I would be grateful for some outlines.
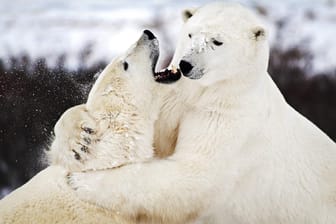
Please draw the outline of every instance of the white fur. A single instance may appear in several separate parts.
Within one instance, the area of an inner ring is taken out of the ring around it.
[[[136,44],[129,49],[126,54],[116,59],[110,64],[105,69],[101,74],[91,90],[86,104],[76,106],[66,111],[60,118],[55,127],[55,138],[52,144],[49,156],[51,164],[64,166],[70,171],[83,171],[112,168],[134,162],[145,161],[153,157],[153,150],[152,145],[153,139],[154,123],[157,118],[159,112],[158,101],[153,96],[153,91],[156,84],[153,79],[153,69],[155,57],[158,57],[158,43],[156,39],[148,40],[147,36],[143,35]],[[125,72],[123,63],[128,63],[128,67]]]
[[[190,222],[207,223],[254,224],[318,224],[336,224],[336,147],[334,142],[315,126],[287,104],[276,86],[267,73],[268,55],[267,33],[264,27],[250,11],[238,5],[219,3],[213,3],[200,8],[194,14],[184,25],[181,36],[172,64],[176,66],[181,59],[191,62],[194,66],[191,77],[198,80],[183,79],[174,87],[167,91],[159,121],[157,125],[162,136],[156,137],[159,154],[172,154],[168,158],[142,163],[128,165],[116,170],[72,174],[72,184],[79,197],[127,215],[150,218],[155,223],[185,223]],[[213,46],[213,39],[223,42],[222,46]],[[262,30],[261,35],[256,38],[254,34],[256,30]],[[164,142],[168,142],[169,153],[164,150]],[[176,134],[178,129],[176,144],[171,142]],[[174,122],[165,129],[164,123]],[[175,145],[175,152],[170,151]]]
[[[114,223],[139,223],[134,217],[126,216],[117,212],[102,208],[95,204],[89,204],[79,199],[68,185],[66,176],[72,171],[78,170],[82,171],[113,168],[130,163],[141,162],[151,159],[153,155],[153,147],[152,149],[154,122],[157,118],[159,111],[157,98],[152,98],[155,86],[159,86],[153,80],[153,67],[158,55],[158,43],[156,39],[149,40],[144,34],[135,45],[124,55],[116,59],[102,72],[91,91],[86,104],[76,106],[65,112],[57,123],[55,129],[56,136],[49,155],[52,165],[42,171],[25,184],[0,201],[0,224],[20,224],[27,223],[42,224],[49,223],[86,224],[97,223],[101,224]],[[76,150],[81,159],[76,161],[72,150]],[[80,151],[83,144],[88,147],[87,152]],[[128,70],[124,71],[124,62],[128,62]],[[86,142],[84,138],[90,138],[90,143]],[[90,127],[90,133],[87,133],[86,129]]]
[[[49,167],[37,174],[28,182],[8,195],[4,198],[0,200],[0,224],[54,224],[58,223],[63,224],[93,224],[91,223],[108,224],[114,223],[123,224],[135,224],[135,222],[98,206],[89,204],[81,200],[75,195],[74,191],[70,188],[66,182],[66,176],[68,171],[62,167],[56,166],[49,166]]]

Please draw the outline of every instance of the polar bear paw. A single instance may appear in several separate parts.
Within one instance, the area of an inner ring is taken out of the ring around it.
[[[80,184],[80,179],[83,178],[83,173],[68,173],[66,176],[67,183],[69,187],[76,191],[80,189],[80,188],[84,185]],[[79,185],[78,183],[79,181]]]
[[[96,203],[97,204],[99,199],[97,198],[101,192],[97,192],[97,184],[101,178],[102,178],[100,174],[95,172],[74,172],[72,173],[68,173],[66,177],[68,186],[73,190],[74,190],[79,197],[83,200]]]
[[[100,136],[98,130],[98,126],[97,122],[89,113],[86,109],[85,105],[81,105],[68,109],[62,116],[57,123],[55,127],[55,138],[51,146],[51,157],[50,159],[52,163],[65,166],[71,170],[76,170],[84,168],[85,161],[91,160],[95,158],[95,153],[92,152],[95,146],[100,140]]]

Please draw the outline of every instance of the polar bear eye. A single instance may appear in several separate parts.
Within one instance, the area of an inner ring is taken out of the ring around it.
[[[123,62],[123,67],[126,72],[128,68],[128,66],[129,66],[127,62],[125,62],[127,61]]]
[[[214,45],[219,46],[223,44],[224,43],[219,41],[215,39],[213,41]]]
[[[192,36],[192,34],[189,33],[188,36],[190,39]]]

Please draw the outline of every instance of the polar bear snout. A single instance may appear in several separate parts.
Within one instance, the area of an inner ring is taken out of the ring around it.
[[[148,30],[143,30],[145,31],[143,33],[148,36],[146,37],[150,40],[156,39],[155,35],[150,31]]]
[[[156,65],[159,58],[160,51],[159,48],[159,42],[156,37],[152,32],[148,30],[144,30],[142,36],[142,38],[146,41],[144,42],[148,41],[151,43],[148,45],[150,49],[150,56],[149,56],[152,61],[151,67],[152,65],[152,71],[154,75]]]
[[[179,67],[183,75],[184,76],[190,79],[195,80],[202,78],[204,74],[204,68],[200,66],[198,65],[200,64],[193,62],[195,61],[188,57],[184,57],[179,63]]]
[[[188,77],[190,76],[190,72],[193,68],[194,66],[187,61],[183,60],[181,60],[179,64],[180,69],[181,71],[184,76]]]
[[[138,42],[138,46],[142,47],[145,46],[145,48],[149,49],[149,56],[152,62],[151,61],[151,65],[152,73],[156,72],[155,71],[155,68],[158,60],[159,54],[159,43],[155,35],[149,30],[144,30],[143,33]]]

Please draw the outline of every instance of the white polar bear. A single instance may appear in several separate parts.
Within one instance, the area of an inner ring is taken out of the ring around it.
[[[41,172],[24,185],[0,201],[0,224],[47,223],[80,223],[84,224],[95,223],[139,223],[132,217],[126,217],[119,214],[115,211],[106,210],[93,204],[89,204],[79,199],[68,185],[66,176],[71,171],[78,170],[83,171],[100,169],[115,168],[129,163],[142,162],[152,158],[154,152],[152,147],[154,123],[159,113],[158,98],[154,94],[154,88],[159,86],[154,80],[154,68],[157,62],[159,53],[158,41],[150,31],[146,30],[134,46],[129,49],[126,54],[114,60],[101,74],[89,94],[88,101],[85,105],[76,106],[65,112],[57,123],[55,130],[56,136],[49,155],[52,165]],[[98,146],[100,151],[91,150]],[[80,141],[72,141],[76,138]]]
[[[179,65],[185,76],[193,80],[181,80],[180,90],[181,96],[166,97],[166,105],[162,108],[173,108],[163,115],[170,121],[178,121],[171,129],[178,128],[178,136],[175,145],[175,152],[167,158],[138,164],[132,164],[113,171],[104,171],[72,174],[71,183],[80,198],[120,212],[127,215],[142,214],[167,223],[187,223],[187,221],[196,221],[200,223],[275,224],[320,223],[329,224],[336,223],[336,144],[315,126],[289,106],[267,73],[269,50],[266,30],[253,13],[239,5],[220,3],[213,3],[192,11],[188,11],[184,14],[189,18],[183,27],[180,39],[171,65]],[[176,115],[174,110],[181,111],[174,106],[178,97],[190,100],[185,102],[184,112]],[[192,83],[197,87],[191,88]]]
[[[159,110],[159,97],[155,96],[154,89],[158,85],[154,80],[154,71],[159,55],[159,48],[157,39],[150,31],[146,30],[138,42],[128,50],[126,54],[118,58],[108,65],[101,74],[89,93],[88,99],[86,104],[76,106],[66,111],[57,122],[55,126],[55,138],[51,146],[51,150],[49,154],[49,160],[52,165],[59,165],[64,167],[71,171],[83,171],[112,168],[121,166],[130,163],[147,161],[153,157],[153,139],[154,123],[158,116]],[[150,63],[143,59],[151,59]],[[147,54],[151,58],[145,58]],[[98,147],[100,150],[93,150]]]

